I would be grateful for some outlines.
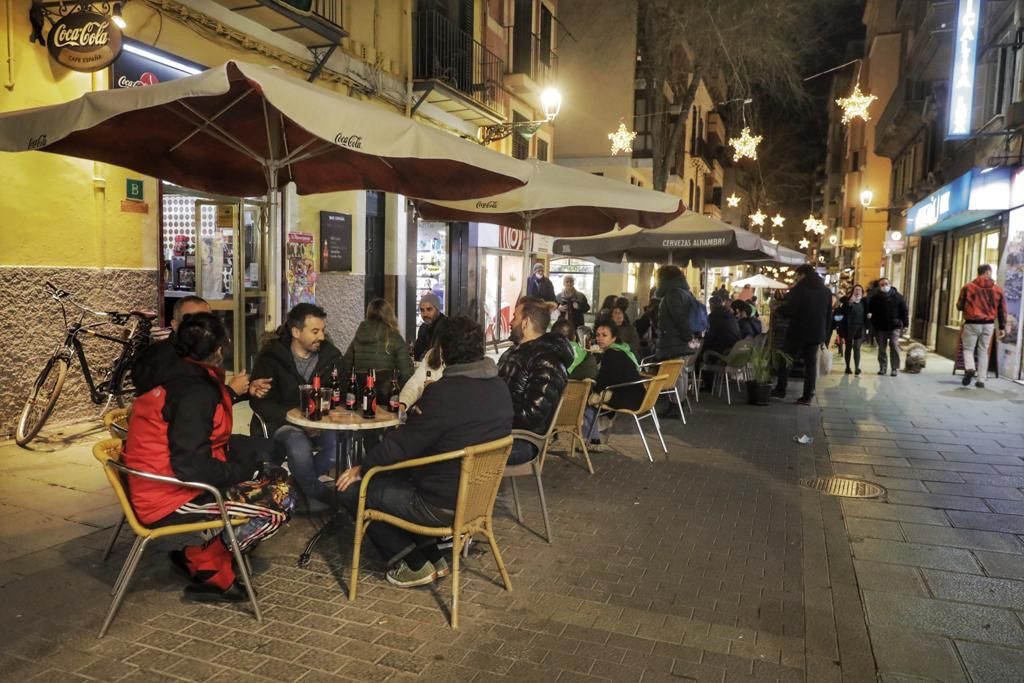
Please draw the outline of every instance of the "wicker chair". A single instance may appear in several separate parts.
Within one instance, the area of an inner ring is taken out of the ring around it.
[[[562,400],[551,431],[553,437],[559,434],[568,434],[570,442],[569,458],[575,460],[577,441],[581,447],[587,468],[590,474],[594,473],[587,446],[587,442],[582,433],[582,427],[588,399],[595,381],[589,379],[583,380],[570,380],[563,393]]]
[[[564,400],[564,390],[563,395],[556,407],[551,421],[545,434],[539,435],[529,430],[515,429],[511,431],[513,439],[527,441],[536,447],[538,451],[537,455],[530,461],[515,465],[507,465],[503,477],[510,480],[517,521],[522,522],[521,508],[516,481],[519,477],[531,476],[535,478],[544,524],[547,543],[552,543],[552,537],[542,480],[542,472],[545,459],[554,434],[558,415],[561,411]]]
[[[688,361],[682,358],[640,365],[640,370],[646,372],[654,372],[668,376],[660,395],[669,395],[669,402],[674,395],[680,414],[680,418],[685,426],[686,422],[683,400],[680,396],[678,389],[678,383]],[[686,388],[684,384],[684,398],[686,395]]]
[[[104,425],[107,429],[112,437],[124,440],[127,436],[130,413],[130,408],[118,408],[108,411],[103,417]]]
[[[746,371],[750,352],[753,347],[753,339],[743,339],[736,343],[726,356],[713,351],[704,351],[704,362],[700,372],[702,384],[705,371],[715,376],[713,391],[716,387],[720,396],[724,384],[727,403],[731,405],[730,379],[736,382],[738,391],[740,387],[740,380],[746,378]]]
[[[460,554],[464,543],[475,533],[483,534],[487,539],[506,589],[512,590],[511,583],[493,533],[493,509],[503,473],[512,445],[512,436],[502,439],[443,454],[414,459],[392,465],[371,468],[362,476],[356,519],[349,600],[356,600],[361,546],[367,528],[371,522],[384,522],[416,534],[434,537],[453,536],[451,627],[458,628]],[[366,509],[367,486],[375,475],[383,472],[411,468],[453,459],[461,459],[461,471],[453,525],[445,527],[427,527],[413,523],[379,510]]]
[[[97,442],[93,448],[93,455],[102,464],[108,480],[122,508],[125,518],[136,535],[136,540],[111,591],[113,599],[108,612],[98,634],[99,639],[104,636],[119,608],[146,546],[150,541],[169,536],[208,531],[226,530],[237,567],[245,587],[257,621],[262,623],[262,616],[252,584],[248,566],[238,547],[232,527],[248,522],[246,518],[229,518],[220,491],[211,485],[197,482],[184,482],[174,478],[142,472],[125,466],[121,463],[122,440],[114,438]],[[205,492],[213,497],[219,508],[220,519],[150,528],[140,523],[131,506],[125,483],[126,477],[136,477],[194,489]]]
[[[667,455],[667,447],[664,442],[655,408],[656,403],[668,378],[667,374],[661,374],[655,377],[649,377],[639,380],[606,387],[605,391],[613,391],[617,389],[632,386],[646,385],[647,389],[641,404],[638,409],[615,408],[604,403],[600,405],[598,418],[607,415],[612,415],[612,423],[607,432],[606,444],[610,436],[611,428],[614,424],[615,418],[620,414],[626,414],[633,417],[650,461],[654,461],[640,421],[650,417],[654,423],[663,450]]]

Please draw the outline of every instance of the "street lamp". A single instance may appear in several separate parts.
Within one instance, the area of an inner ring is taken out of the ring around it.
[[[863,189],[860,194],[860,202],[863,208],[867,208],[870,206],[873,199],[873,192],[869,189]]]
[[[534,135],[541,125],[553,121],[560,111],[562,100],[561,92],[554,88],[546,88],[541,95],[541,103],[545,117],[543,120],[510,122],[502,123],[481,127],[479,133],[479,139],[485,145],[502,139],[516,132],[528,139]]]

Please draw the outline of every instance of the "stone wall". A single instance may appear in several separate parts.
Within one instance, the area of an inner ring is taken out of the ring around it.
[[[43,284],[47,281],[73,294],[84,305],[101,310],[155,309],[157,305],[157,274],[155,270],[0,266],[0,366],[5,377],[0,384],[0,438],[12,436],[21,410],[32,384],[55,346],[64,336],[59,305],[49,295]],[[79,365],[76,361],[72,366],[63,390],[47,426],[99,418],[102,407],[92,403]],[[86,340],[86,352],[94,376],[97,368],[106,366],[119,349],[114,344],[100,340]]]
[[[365,275],[346,273],[328,272],[319,274],[316,287],[316,303],[327,312],[327,333],[333,343],[344,353],[353,337],[358,326],[365,316]]]

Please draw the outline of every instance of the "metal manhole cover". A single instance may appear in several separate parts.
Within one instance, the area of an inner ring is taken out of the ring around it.
[[[861,480],[836,477],[819,478],[803,479],[800,483],[804,486],[832,496],[857,498],[875,498],[884,494],[886,489],[876,484]]]

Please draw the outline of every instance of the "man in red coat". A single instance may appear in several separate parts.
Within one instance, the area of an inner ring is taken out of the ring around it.
[[[964,324],[962,339],[965,372],[962,381],[963,386],[968,386],[977,373],[975,355],[979,356],[982,367],[982,372],[976,383],[977,388],[983,388],[988,369],[991,340],[998,322],[997,340],[1005,337],[1006,319],[1006,310],[1005,299],[1002,289],[992,280],[992,269],[990,265],[980,265],[977,270],[978,276],[962,288],[957,303],[957,309],[963,312]]]

